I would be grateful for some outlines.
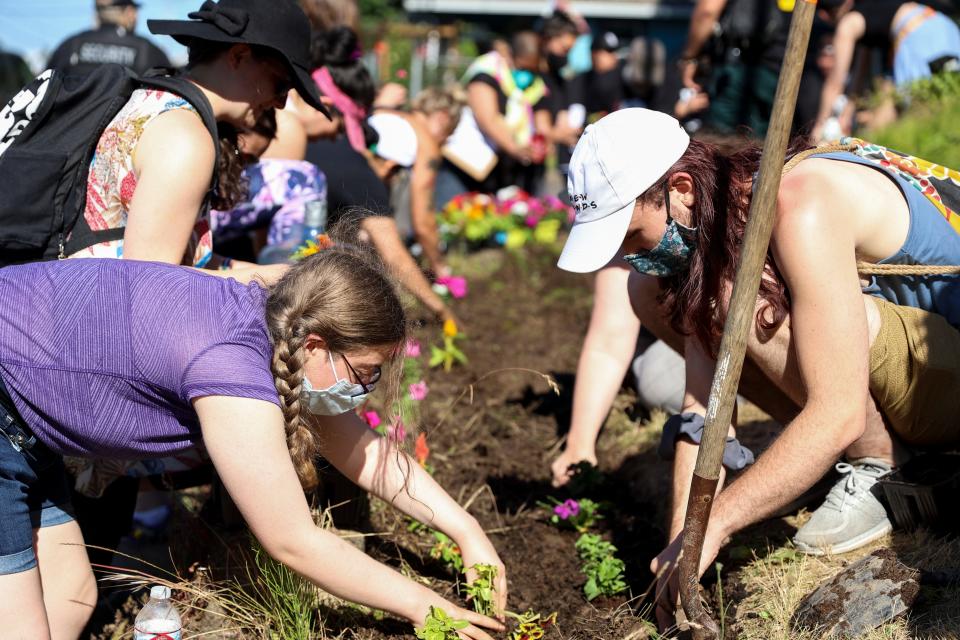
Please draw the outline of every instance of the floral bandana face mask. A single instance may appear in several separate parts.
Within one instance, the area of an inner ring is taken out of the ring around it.
[[[684,227],[670,216],[669,186],[665,186],[665,201],[667,212],[667,225],[661,240],[653,249],[623,256],[625,260],[638,272],[656,277],[669,277],[685,271],[689,265],[690,257],[694,247],[693,235],[697,228]]]

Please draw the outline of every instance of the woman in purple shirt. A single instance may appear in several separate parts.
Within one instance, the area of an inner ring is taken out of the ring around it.
[[[431,604],[473,624],[462,632],[467,638],[490,639],[479,627],[502,629],[497,621],[462,609],[369,557],[313,523],[303,490],[317,483],[314,461],[320,455],[363,488],[394,504],[399,510],[448,534],[461,548],[466,566],[487,562],[499,567],[499,610],[507,604],[504,565],[480,527],[421,467],[370,431],[353,411],[377,385],[383,365],[394,358],[405,338],[405,315],[391,284],[366,257],[335,247],[297,264],[270,290],[166,264],[100,259],[38,263],[0,269],[0,436],[0,610],[4,637],[77,637],[93,608],[97,590],[78,526],[71,516],[62,455],[128,459],[166,456],[203,442],[223,482],[261,545],[274,557],[334,595],[422,623]]]

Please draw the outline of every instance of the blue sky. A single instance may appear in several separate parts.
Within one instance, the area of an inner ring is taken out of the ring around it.
[[[72,34],[92,27],[94,23],[94,0],[0,0],[0,47],[24,55],[32,65],[38,65],[43,53],[49,54],[63,39]],[[168,37],[150,36],[146,29],[146,20],[152,18],[164,18],[185,19],[188,12],[198,9],[203,0],[141,0],[142,5],[137,33],[152,38],[155,43],[173,57],[183,57],[185,50]]]

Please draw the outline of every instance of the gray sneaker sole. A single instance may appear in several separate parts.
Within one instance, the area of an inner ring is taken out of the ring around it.
[[[807,555],[818,556],[840,554],[855,550],[872,542],[891,532],[893,527],[888,519],[883,522],[879,523],[872,528],[850,539],[837,544],[829,545],[812,546],[794,539],[794,544],[797,550]]]

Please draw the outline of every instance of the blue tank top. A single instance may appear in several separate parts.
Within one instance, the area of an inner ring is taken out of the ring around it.
[[[875,169],[895,182],[904,196],[909,209],[910,223],[906,241],[895,254],[878,262],[881,264],[960,265],[960,237],[934,205],[914,187],[901,178],[885,171],[867,160],[848,152],[834,152],[810,156],[864,165]],[[888,276],[874,276],[868,285],[862,289],[865,293],[877,296],[899,305],[923,309],[943,316],[956,328],[960,328],[960,275]]]

